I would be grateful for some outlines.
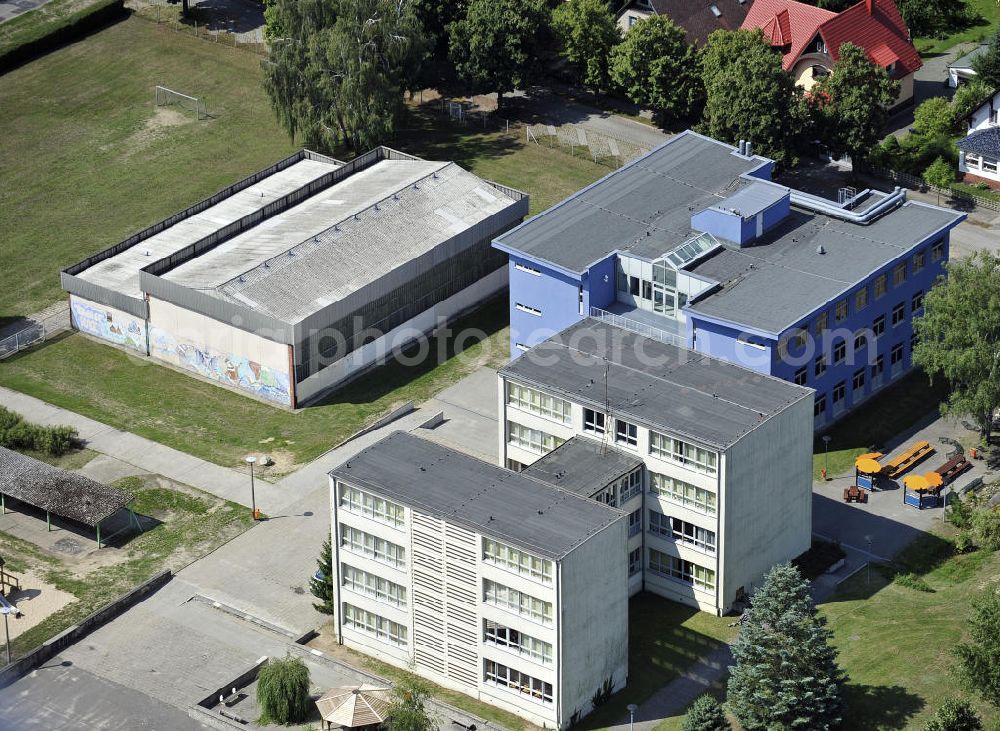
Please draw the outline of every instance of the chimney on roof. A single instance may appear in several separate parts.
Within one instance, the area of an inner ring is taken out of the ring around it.
[[[869,15],[874,15],[874,0],[866,0],[866,8]]]

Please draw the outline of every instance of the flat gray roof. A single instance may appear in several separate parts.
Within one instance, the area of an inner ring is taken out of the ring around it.
[[[583,436],[575,436],[527,467],[522,473],[583,496],[591,498],[611,483],[641,467],[644,463],[637,455],[624,452],[598,440]]]
[[[574,272],[583,272],[589,265],[616,250],[628,251],[646,258],[655,258],[693,237],[690,221],[692,214],[720,203],[735,192],[751,185],[742,175],[770,163],[762,157],[746,158],[735,153],[732,147],[690,131],[686,131],[496,239],[501,248],[515,250]]]
[[[692,272],[719,282],[723,286],[687,305],[690,311],[771,333],[779,334],[834,298],[859,284],[871,274],[907,252],[936,231],[956,224],[964,214],[910,201],[865,226],[793,208],[789,218],[743,249],[730,245],[687,269]],[[820,245],[825,253],[817,253]]]
[[[465,527],[558,561],[591,536],[623,517],[622,512],[520,473],[510,471],[405,432],[394,432],[328,473],[334,478],[401,503],[418,511]]]
[[[640,335],[589,317],[537,345],[498,372],[502,375],[585,405],[714,448],[724,450],[765,421],[800,399],[811,398],[814,391],[710,356]]]

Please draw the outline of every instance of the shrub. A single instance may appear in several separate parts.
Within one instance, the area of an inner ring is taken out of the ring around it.
[[[288,655],[283,659],[271,660],[260,670],[257,688],[257,699],[261,709],[260,725],[297,723],[305,720],[309,712],[310,701],[309,692],[310,685],[309,670],[301,659]]]
[[[895,574],[894,583],[914,590],[929,593],[935,592],[923,579],[912,573],[906,572]]]
[[[54,456],[63,455],[75,447],[78,439],[77,431],[71,427],[65,426],[47,427],[28,423],[19,415],[0,406],[0,446],[22,451],[31,450],[45,453]]]
[[[972,511],[970,505],[962,499],[960,495],[956,493],[952,493],[949,497],[949,503],[946,509],[946,519],[959,529],[967,529],[971,527],[971,523]]]
[[[1000,511],[987,508],[976,511],[972,517],[973,533],[977,544],[982,548],[992,551],[1000,550]]]
[[[709,695],[703,695],[696,700],[686,715],[681,731],[731,731],[731,726],[725,715],[721,706],[716,699]]]
[[[984,728],[974,708],[965,699],[948,699],[942,705],[931,720],[924,727],[925,731],[978,731]]]
[[[971,534],[968,530],[961,530],[955,538],[955,551],[960,554],[968,553],[973,547],[973,542]]]

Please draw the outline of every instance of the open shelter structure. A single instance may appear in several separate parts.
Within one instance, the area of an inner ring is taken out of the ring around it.
[[[942,492],[944,482],[942,477],[939,473],[932,471],[921,475],[908,475],[903,479],[904,492],[903,497],[904,503],[920,509],[943,506],[944,502]]]
[[[350,729],[377,729],[388,717],[391,705],[390,689],[367,685],[335,688],[328,691],[316,702],[322,721],[322,729],[345,728]]]
[[[54,515],[74,521],[95,529],[98,548],[102,547],[101,525],[122,510],[129,512],[129,524],[141,528],[137,518],[128,506],[132,499],[129,494],[117,488],[100,483],[82,475],[57,468],[20,453],[0,447],[0,514],[6,514],[6,498],[10,497],[45,511],[48,530],[51,530],[51,517]],[[104,542],[118,534],[104,536]]]

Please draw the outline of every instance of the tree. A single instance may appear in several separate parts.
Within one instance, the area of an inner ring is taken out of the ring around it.
[[[310,685],[309,670],[301,659],[288,655],[283,659],[272,659],[260,669],[257,684],[257,699],[261,709],[260,723],[264,725],[297,723],[305,720],[310,710],[310,700],[309,691]]]
[[[924,731],[979,731],[983,728],[980,718],[972,706],[966,700],[950,698],[946,700],[938,710],[933,718],[924,726]]]
[[[417,679],[411,676],[406,676],[394,686],[393,691],[395,699],[389,710],[389,717],[385,727],[386,731],[429,731],[436,726],[427,711],[425,705],[430,693],[429,688]]]
[[[945,37],[952,31],[961,29],[973,23],[975,19],[970,13],[964,0],[898,0],[897,7],[912,35]]]
[[[426,52],[426,40],[410,0],[274,0],[273,25],[286,35],[272,39],[270,59],[264,62],[264,84],[280,122],[293,139],[300,134],[307,146],[329,151],[342,142],[357,150],[370,148],[390,138],[402,110],[402,93],[414,85]]]
[[[799,141],[810,136],[809,123],[802,93],[795,85],[793,78],[782,69],[780,54],[774,52],[759,30],[718,31],[712,33],[699,55],[699,65],[706,96],[702,128],[711,136],[732,143],[744,138],[752,142],[756,150],[785,164],[794,162]]]
[[[945,97],[932,97],[915,108],[913,130],[918,134],[932,137],[942,134],[951,134],[954,130],[956,123],[954,108]]]
[[[314,575],[310,580],[310,591],[321,602],[312,606],[318,611],[325,614],[334,614],[334,595],[331,539],[327,538],[324,542],[317,562],[319,578]]]
[[[465,17],[451,25],[449,55],[461,79],[481,89],[498,92],[498,106],[503,94],[525,85],[538,69],[540,53],[546,41],[550,24],[550,12],[544,0],[470,0]]]
[[[972,60],[972,67],[976,74],[976,78],[992,89],[1000,88],[1000,32],[990,38],[986,51]]]
[[[584,84],[592,89],[596,94],[599,89],[609,87],[609,60],[612,50],[622,39],[615,20],[605,0],[568,0],[557,6],[552,15],[553,29],[561,47],[562,54],[579,73]]]
[[[682,731],[731,731],[731,726],[725,715],[721,706],[716,699],[709,695],[702,695],[692,705],[686,716],[682,726]]]
[[[959,85],[952,99],[953,114],[956,124],[967,117],[992,96],[994,88],[989,86],[986,82],[979,78],[974,78]]]
[[[831,73],[815,86],[812,95],[817,100],[820,125],[824,138],[833,152],[838,155],[850,154],[853,165],[865,158],[881,138],[888,116],[888,108],[893,104],[899,92],[899,82],[890,80],[885,69],[871,62],[862,48],[849,43],[840,46],[838,59]]]
[[[413,0],[416,14],[429,40],[432,58],[442,72],[448,67],[449,27],[465,15],[467,4],[466,0]]]
[[[996,283],[1000,274],[1000,256],[986,251],[980,251],[965,259],[949,262],[947,266],[948,278],[937,282],[928,293],[924,301],[924,315],[915,320],[916,344],[913,351],[913,361],[922,367],[930,378],[945,377],[950,387],[948,399],[940,406],[943,415],[970,415],[980,429],[983,438],[989,439],[993,414],[1000,406],[1000,297]]]
[[[689,118],[695,112],[702,96],[702,87],[698,72],[697,57],[694,47],[686,42],[685,33],[666,15],[653,15],[636,23],[626,34],[624,40],[611,51],[611,78],[633,102],[654,109],[663,123]]]
[[[973,610],[969,622],[970,641],[958,645],[955,650],[959,663],[958,671],[966,686],[996,707],[1000,707],[1000,597],[995,586],[991,586],[980,596],[972,601]]]
[[[927,184],[938,188],[937,197],[940,205],[940,189],[949,189],[955,179],[954,169],[951,164],[942,157],[939,156],[923,173],[922,177]]]
[[[971,520],[974,538],[978,546],[989,551],[1000,551],[1000,512],[985,506],[973,514]]]
[[[728,683],[728,705],[746,731],[764,731],[799,728],[820,731],[836,727],[841,721],[841,685],[845,676],[836,663],[836,652],[829,642],[832,635],[818,615],[810,597],[808,584],[794,567],[787,563],[775,566],[765,576],[763,585],[754,593],[749,617],[732,648],[735,661]]]

